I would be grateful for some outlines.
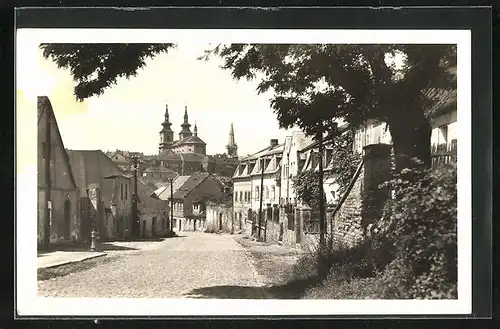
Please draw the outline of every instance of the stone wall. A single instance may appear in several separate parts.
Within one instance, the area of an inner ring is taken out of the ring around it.
[[[330,231],[332,235],[332,245],[335,247],[343,246],[352,247],[360,243],[366,237],[368,226],[380,217],[381,208],[387,197],[387,190],[379,188],[379,184],[383,182],[389,177],[390,161],[390,154],[391,146],[386,144],[375,144],[364,147],[365,155],[359,174],[347,196],[335,214],[333,220],[333,229]]]

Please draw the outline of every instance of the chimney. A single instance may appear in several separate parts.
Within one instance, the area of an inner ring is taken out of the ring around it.
[[[272,139],[271,138],[270,143],[271,148],[273,148],[277,146],[278,144],[278,139]]]

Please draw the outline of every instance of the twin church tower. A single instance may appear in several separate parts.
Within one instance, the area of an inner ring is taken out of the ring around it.
[[[172,124],[169,119],[168,105],[167,104],[160,134],[159,153],[160,155],[168,153],[187,154],[199,154],[206,155],[206,144],[198,135],[198,131],[196,122],[194,126],[194,133],[190,131],[191,125],[188,120],[187,105],[185,109],[183,121],[181,125],[181,129],[178,140],[174,140],[174,132],[171,128]],[[237,145],[235,141],[233,124],[231,123],[228,142],[226,146],[228,158],[237,158]]]

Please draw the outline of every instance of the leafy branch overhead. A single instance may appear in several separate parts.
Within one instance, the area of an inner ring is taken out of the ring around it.
[[[44,43],[39,46],[43,51],[43,56],[47,59],[53,60],[59,68],[69,69],[76,84],[74,91],[77,100],[82,101],[87,98],[100,95],[108,88],[117,83],[117,79],[123,77],[127,78],[134,77],[138,74],[138,70],[142,68],[146,65],[146,59],[151,58],[163,52],[167,52],[171,48],[176,46],[172,44],[129,44],[125,43],[115,44],[59,44],[55,43],[49,44]]]
[[[289,128],[297,125],[307,133],[312,136],[328,132],[336,119],[343,119],[355,127],[370,119],[376,119],[388,123],[393,139],[398,169],[408,165],[407,159],[415,157],[421,159],[426,164],[430,162],[429,144],[430,136],[430,125],[426,114],[438,100],[428,96],[436,93],[428,93],[428,89],[456,90],[456,81],[453,68],[456,68],[456,45],[346,45],[324,44],[233,44],[218,46],[206,52],[203,58],[208,59],[211,55],[220,56],[224,61],[222,68],[230,71],[234,79],[259,79],[258,92],[273,91],[271,105],[282,128]]]

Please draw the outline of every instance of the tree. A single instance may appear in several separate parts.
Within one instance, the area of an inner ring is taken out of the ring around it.
[[[232,44],[218,46],[206,52],[200,59],[216,55],[224,59],[223,69],[230,70],[234,78],[260,79],[257,91],[261,93],[271,90],[275,93],[271,100],[271,105],[282,128],[289,128],[296,125],[318,140],[332,129],[332,125],[336,119],[342,118],[355,127],[361,124],[368,119],[376,119],[388,123],[393,142],[397,170],[401,171],[404,167],[412,167],[416,164],[411,158],[418,158],[424,166],[430,166],[430,139],[431,129],[426,111],[436,100],[426,96],[425,91],[431,88],[455,89],[455,77],[449,70],[456,66],[456,47],[452,45],[354,45],[312,44],[308,45],[290,44]]]
[[[59,68],[69,69],[73,78],[77,84],[74,89],[74,94],[77,100],[82,101],[87,98],[102,94],[106,88],[116,84],[118,78],[122,77],[129,78],[137,75],[139,69],[145,66],[145,59],[151,58],[160,53],[166,52],[175,45],[171,44],[131,44],[127,43],[115,44],[48,44],[44,43],[39,46],[43,51],[43,56],[47,59],[53,60]]]

